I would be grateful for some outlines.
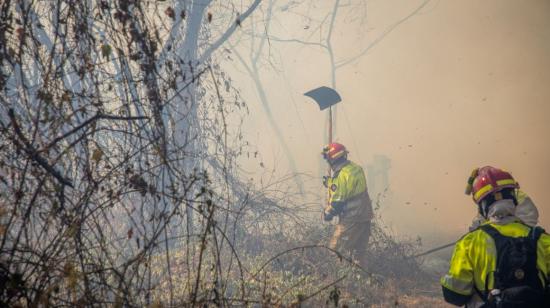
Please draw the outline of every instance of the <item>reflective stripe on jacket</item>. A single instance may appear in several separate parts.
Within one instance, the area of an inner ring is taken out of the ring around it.
[[[463,237],[456,243],[452,258],[450,262],[450,268],[448,274],[441,279],[445,300],[456,305],[463,305],[467,303],[472,295],[476,293],[474,288],[483,293],[485,290],[485,285],[487,274],[493,272],[496,267],[496,249],[494,241],[489,235],[480,229],[476,229]],[[544,281],[548,275],[550,267],[550,236],[546,233],[541,235],[537,243],[537,267],[542,273],[541,281]],[[487,222],[492,226],[498,230],[502,235],[510,237],[524,237],[528,235],[530,228],[519,222],[514,222],[506,224],[499,224]],[[489,275],[488,287],[490,291],[493,286],[493,274]]]

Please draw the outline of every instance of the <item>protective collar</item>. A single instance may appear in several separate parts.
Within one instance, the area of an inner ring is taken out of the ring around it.
[[[506,199],[496,201],[490,206],[488,214],[489,221],[492,223],[501,224],[506,224],[519,220],[515,215],[515,205],[513,201],[514,200]]]
[[[335,175],[346,165],[350,162],[348,159],[344,159],[340,162],[341,161],[334,163],[336,164],[330,165],[330,166],[332,170]]]

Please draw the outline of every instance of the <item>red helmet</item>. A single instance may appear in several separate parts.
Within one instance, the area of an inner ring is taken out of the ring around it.
[[[515,189],[520,187],[519,185],[514,179],[511,174],[503,170],[489,166],[485,166],[485,167],[474,169],[468,181],[468,185],[466,191],[467,194],[472,194],[474,200],[478,205],[487,196],[507,188]]]
[[[322,153],[321,153],[325,159],[330,160],[335,160],[342,157],[346,156],[348,152],[344,145],[343,145],[339,143],[330,143],[330,144],[324,147]]]

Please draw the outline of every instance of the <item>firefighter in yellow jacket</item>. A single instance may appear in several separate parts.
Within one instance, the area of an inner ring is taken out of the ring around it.
[[[470,179],[466,194],[471,193],[480,213],[486,220],[479,227],[463,236],[456,244],[450,264],[449,272],[441,279],[443,294],[446,301],[457,306],[476,307],[550,307],[548,300],[548,275],[550,271],[550,237],[542,228],[528,226],[515,216],[515,208],[518,203],[517,194],[519,186],[510,173],[490,166],[475,169]]]
[[[336,143],[331,143],[323,149],[322,155],[330,166],[333,174],[332,177],[325,177],[323,182],[329,191],[329,200],[328,204],[324,210],[324,217],[325,221],[331,221],[335,215],[339,217],[338,223],[329,245],[333,249],[339,250],[344,253],[351,253],[361,266],[366,266],[365,254],[370,234],[371,220],[373,216],[371,202],[368,194],[365,175],[363,169],[358,165],[348,160],[347,157],[348,152],[342,144]]]

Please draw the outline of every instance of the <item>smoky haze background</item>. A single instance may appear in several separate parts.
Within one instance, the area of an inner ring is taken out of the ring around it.
[[[335,140],[345,144],[351,152],[350,158],[364,166],[372,162],[375,155],[384,155],[392,160],[389,175],[390,192],[382,204],[382,216],[400,234],[439,240],[464,234],[477,210],[470,197],[463,194],[467,177],[473,168],[489,164],[509,170],[535,202],[541,215],[541,225],[548,228],[550,223],[550,194],[547,188],[550,169],[549,123],[550,107],[550,1],[514,1],[510,0],[470,1],[449,1],[429,1],[419,12],[396,27],[364,55],[336,72],[336,88],[343,98],[337,112]],[[316,46],[270,40],[259,69],[272,113],[293,155],[299,172],[310,174],[318,178],[310,183],[319,193],[319,203],[323,196],[319,175],[325,170],[319,162],[319,152],[325,141],[326,115],[302,93],[322,85],[332,85],[328,53]],[[366,7],[347,7],[339,10],[335,23],[333,42],[336,61],[349,58],[383,35],[390,27],[422,5],[423,1],[380,1],[367,1]],[[256,174],[272,169],[279,175],[291,172],[284,152],[261,106],[247,73],[234,57],[229,56],[228,68],[236,78],[235,83],[249,104],[250,116],[245,124],[245,135],[259,150],[263,168],[253,160],[243,159],[245,172]],[[333,1],[310,5],[291,0],[293,11],[280,7],[275,9],[269,34],[281,38],[305,38],[320,41],[325,30],[315,32],[313,25],[332,9]],[[236,51],[244,56],[254,51],[243,44]]]

